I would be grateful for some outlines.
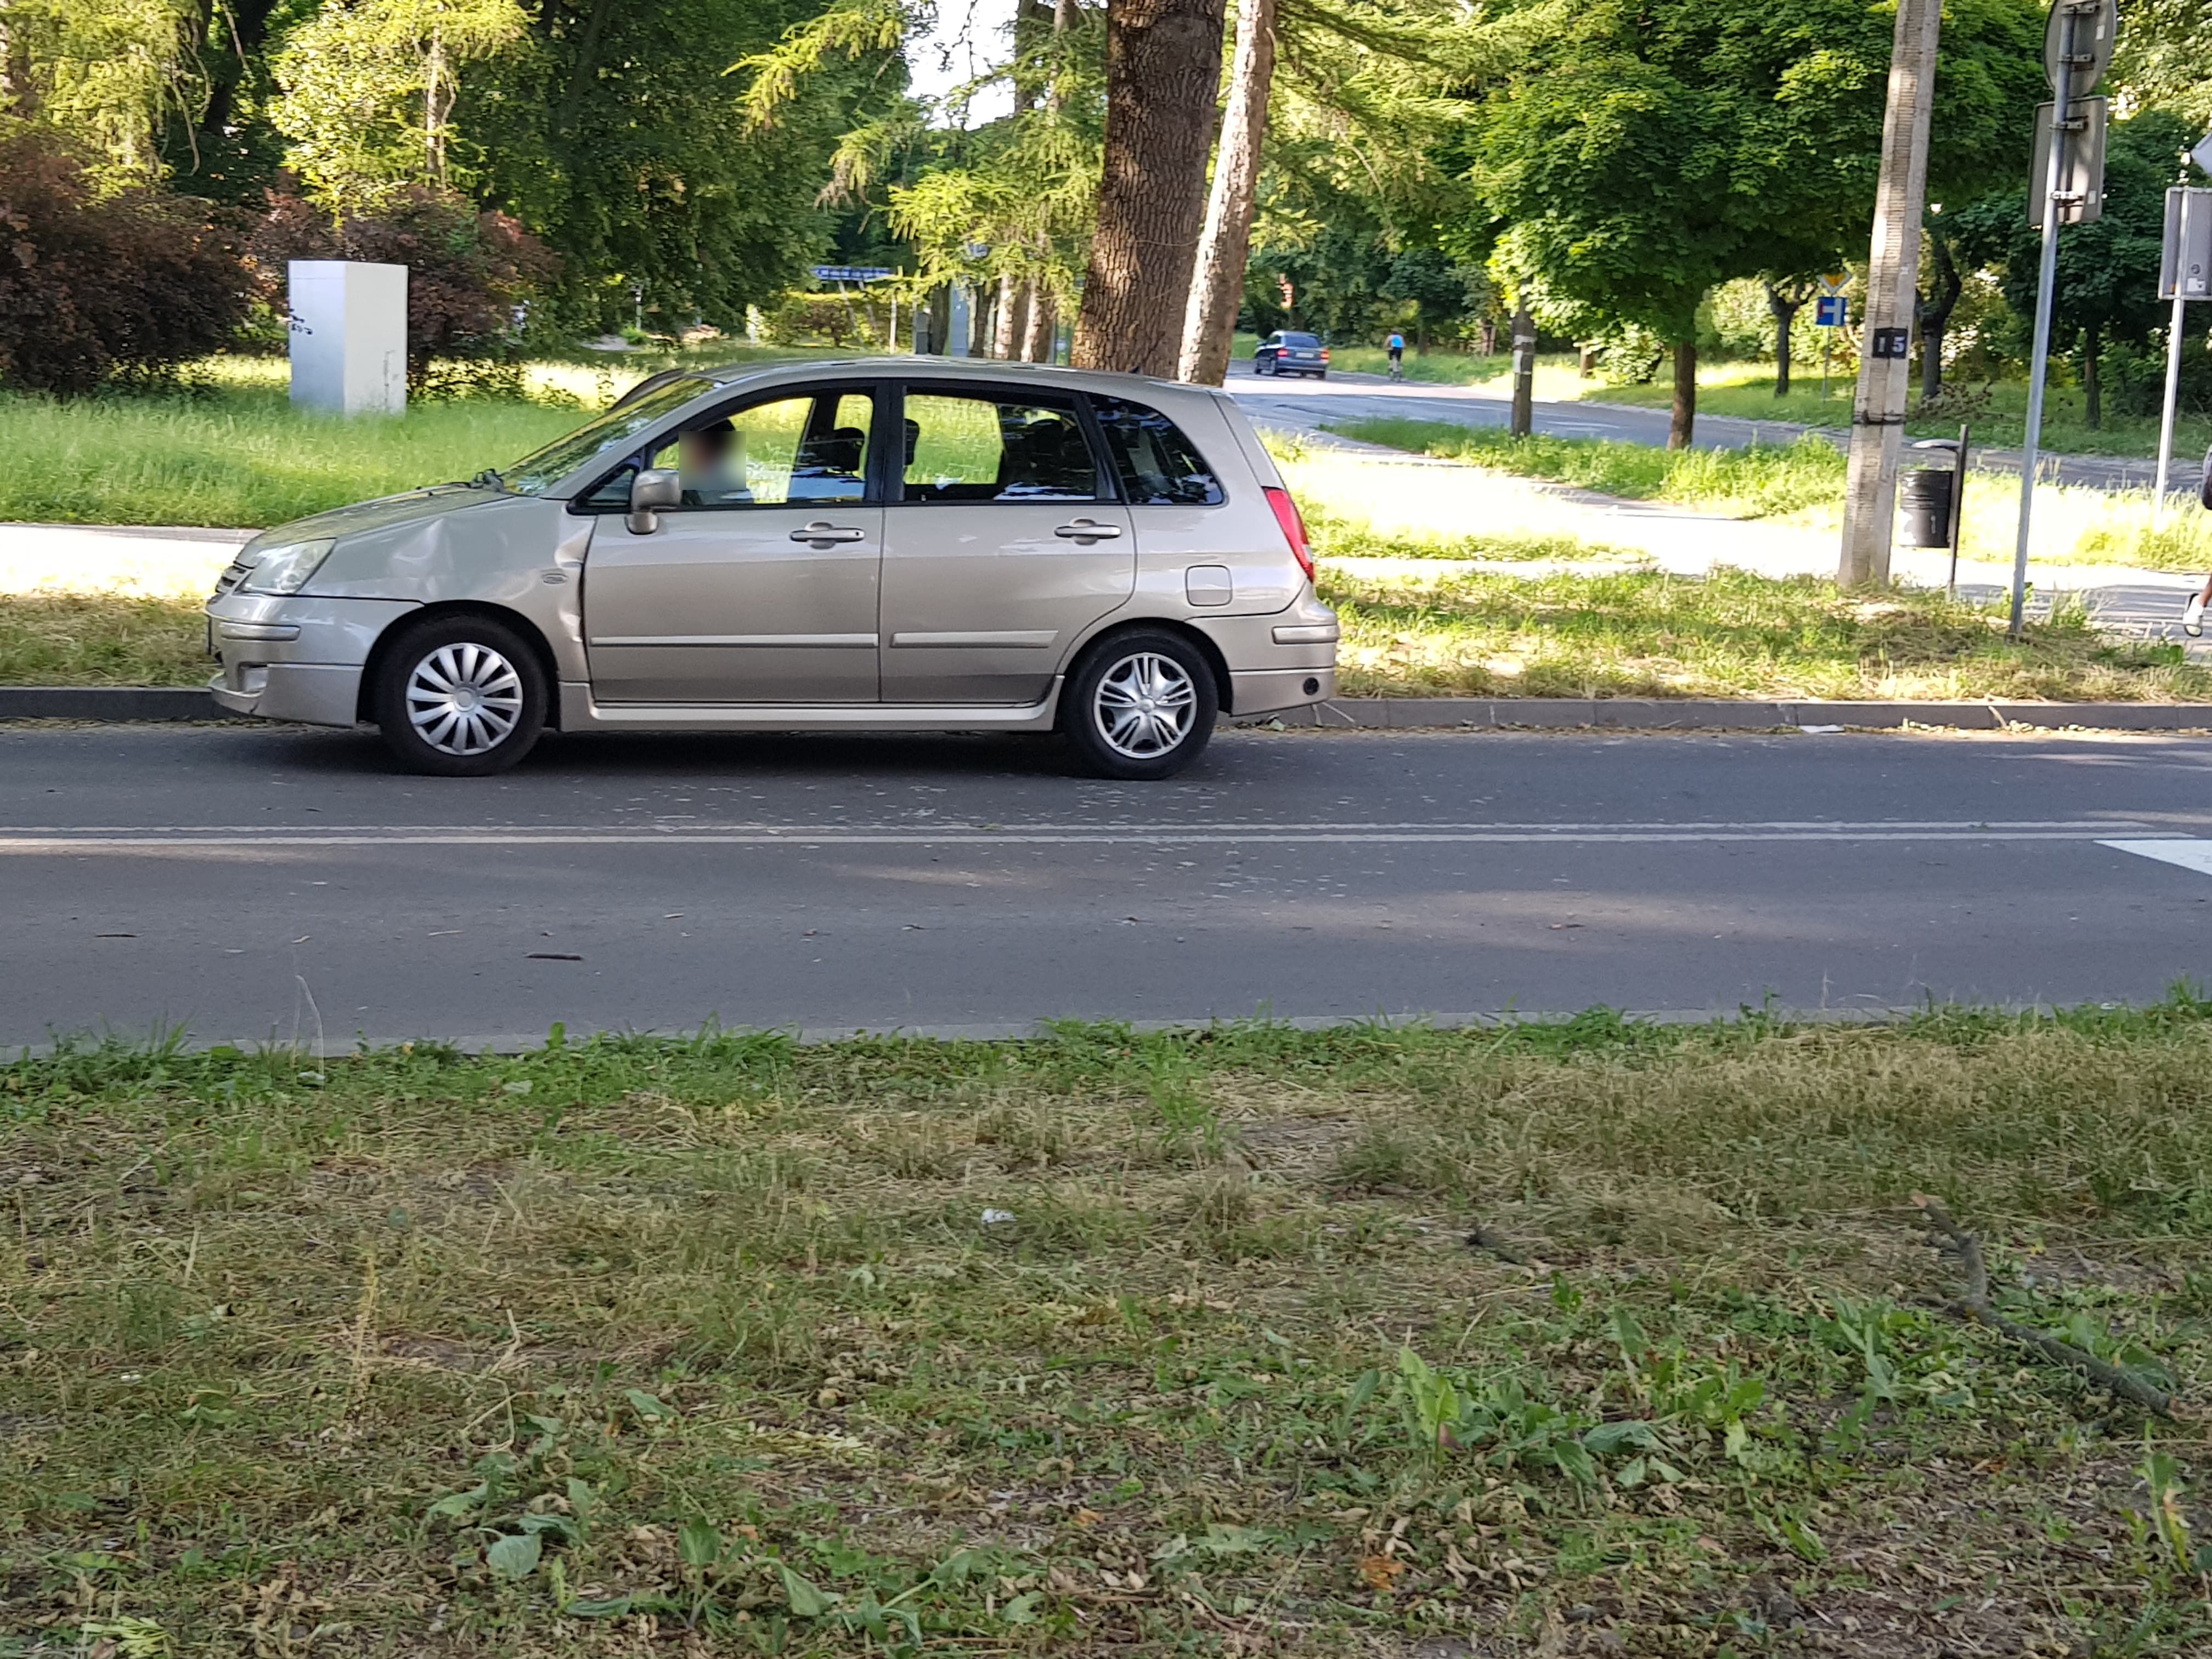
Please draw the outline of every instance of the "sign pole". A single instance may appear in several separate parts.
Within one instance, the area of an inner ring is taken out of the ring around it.
[[[2178,404],[2179,382],[2182,362],[2186,302],[2178,283],[2171,313],[2167,359],[2151,528],[2155,532],[2162,528],[2166,510],[2170,471]]]
[[[1898,0],[1866,289],[1866,349],[1862,353],[1850,428],[1838,582],[1844,586],[1887,584],[1893,531],[1897,475],[1910,383],[1909,339],[1914,313],[1941,15],[1940,0]]]
[[[2037,471],[2055,293],[2061,186],[2069,122],[2077,12],[2073,0],[2057,0],[2063,10],[2062,43],[2055,74],[2051,137],[2042,188],[2042,236],[2021,471],[2022,483],[2010,600],[2008,634],[2014,641],[2022,637],[2033,496]]]

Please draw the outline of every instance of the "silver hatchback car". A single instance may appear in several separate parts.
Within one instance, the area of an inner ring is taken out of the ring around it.
[[[372,720],[408,768],[447,775],[491,775],[520,761],[544,730],[1061,731],[1089,771],[1130,780],[1170,776],[1200,753],[1221,711],[1245,716],[1304,706],[1334,695],[1338,619],[1316,597],[1304,525],[1276,468],[1229,398],[1211,389],[1122,376],[994,363],[903,358],[666,374],[510,469],[316,515],[257,536],[224,574],[207,609],[218,703],[242,714],[339,726]]]

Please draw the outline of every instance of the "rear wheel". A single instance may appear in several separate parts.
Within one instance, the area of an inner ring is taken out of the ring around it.
[[[1162,780],[1183,769],[1205,750],[1218,714],[1218,690],[1204,654],[1182,636],[1164,630],[1138,629],[1112,636],[1091,649],[1071,674],[1063,690],[1059,722],[1085,770],[1097,776],[1132,780]]]
[[[385,658],[373,691],[372,713],[391,751],[407,769],[432,775],[486,775],[507,769],[526,756],[544,730],[549,690],[537,653],[516,629],[491,618],[461,615],[432,619],[407,630]]]

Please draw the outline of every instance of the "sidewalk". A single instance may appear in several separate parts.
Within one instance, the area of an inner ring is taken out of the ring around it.
[[[1291,470],[1371,504],[1371,523],[1383,533],[1433,534],[1439,526],[1480,523],[1490,530],[1531,534],[1562,534],[1623,551],[1673,574],[1696,576],[1725,565],[1770,577],[1834,576],[1839,551],[1835,532],[1784,523],[1732,518],[1660,502],[1632,501],[1507,474],[1450,459],[1419,457],[1329,434],[1300,433],[1310,453]],[[2170,640],[2198,656],[2212,653],[2212,640],[2186,641],[2178,626],[2182,605],[2203,578],[2130,567],[2030,562],[2031,614],[2047,614],[2051,605],[2078,594],[2100,627],[2119,638]],[[1352,574],[1394,578],[1441,577],[1458,568],[1526,574],[1590,568],[1588,562],[1359,558],[1329,561]],[[1949,569],[1947,551],[1898,547],[1893,554],[1893,578],[1917,586],[1942,587]],[[1957,573],[1961,597],[1983,601],[2008,594],[2012,572],[2007,564],[1962,559]]]
[[[153,526],[109,526],[0,523],[0,595],[83,592],[118,592],[139,597],[204,599],[236,549],[257,533],[248,530]]]

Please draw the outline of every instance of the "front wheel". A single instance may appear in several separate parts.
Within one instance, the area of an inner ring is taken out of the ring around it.
[[[402,765],[416,773],[449,776],[487,775],[507,769],[526,756],[543,730],[549,702],[546,678],[536,653],[514,629],[491,618],[462,615],[435,618],[409,629],[385,658],[372,692],[372,712],[387,746]]]
[[[1199,650],[1178,634],[1144,629],[1113,636],[1087,652],[1065,684],[1059,722],[1084,769],[1093,775],[1125,780],[1158,780],[1176,775],[1198,757],[1210,739],[1218,713],[1218,692],[1211,667]]]

